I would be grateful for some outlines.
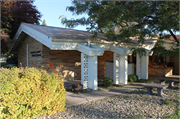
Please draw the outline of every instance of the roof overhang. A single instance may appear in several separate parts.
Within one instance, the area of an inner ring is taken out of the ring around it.
[[[41,32],[34,28],[32,28],[28,25],[24,23],[22,23],[19,28],[13,40],[17,40],[19,42],[16,42],[14,46],[11,49],[11,51],[19,47],[20,41],[23,41],[27,35],[35,39],[52,50],[77,50],[86,54],[90,56],[97,55],[97,56],[101,56],[104,51],[105,50],[109,50],[117,53],[121,55],[129,55],[133,53],[130,50],[130,48],[135,47],[139,47],[139,44],[137,43],[125,43],[113,41],[107,41],[102,39],[96,40],[88,39],[81,39],[75,38],[77,39],[54,37],[55,36],[50,36],[42,32]],[[148,50],[151,50],[154,46],[156,42],[156,40],[150,40],[150,43],[144,44],[143,47]],[[88,47],[87,45],[89,41],[91,45],[91,47]],[[86,50],[81,50],[84,49]]]

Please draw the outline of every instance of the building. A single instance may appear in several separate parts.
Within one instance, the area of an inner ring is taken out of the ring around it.
[[[54,66],[53,67],[57,70],[64,80],[69,80],[80,79],[82,84],[84,88],[90,88],[97,91],[98,80],[108,76],[113,78],[115,84],[127,84],[128,80],[128,74],[132,74],[136,73],[140,78],[144,79],[148,79],[148,71],[149,55],[153,54],[149,52],[154,46],[157,40],[153,38],[145,40],[145,44],[143,46],[146,50],[146,56],[139,57],[137,54],[132,55],[131,48],[135,48],[139,47],[139,42],[134,38],[130,43],[125,43],[121,41],[116,41],[118,42],[108,40],[103,34],[98,34],[97,38],[92,38],[93,34],[89,32],[77,30],[69,29],[54,27],[44,26],[22,23],[19,28],[14,38],[17,42],[12,46],[11,52],[18,55],[18,65],[30,67],[35,67],[47,69],[49,59]],[[134,61],[134,56],[136,56]]]

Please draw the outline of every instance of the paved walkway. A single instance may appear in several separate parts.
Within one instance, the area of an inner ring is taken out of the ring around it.
[[[140,88],[144,87],[141,84],[140,82],[139,84],[129,85],[127,85],[123,87],[119,87],[117,88],[104,91],[98,91],[89,93],[79,94],[75,94],[70,92],[66,92],[66,97],[68,101],[67,100],[66,105],[67,107],[80,104],[82,103],[86,103],[86,102],[99,99],[115,95],[119,95],[120,93],[124,93]]]

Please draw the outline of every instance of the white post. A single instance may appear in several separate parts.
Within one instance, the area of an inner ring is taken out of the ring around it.
[[[148,57],[150,56],[142,56],[141,59],[141,78],[144,79],[148,79]]]
[[[27,69],[29,67],[28,64],[28,45],[27,43],[26,47],[27,59]]]
[[[128,63],[127,56],[120,55],[120,61],[119,59],[120,63],[120,83],[125,84],[127,84],[128,78]]]
[[[119,77],[120,73],[119,60],[119,55],[116,53],[114,53],[113,58],[114,62],[113,60],[113,83],[115,84],[119,84],[119,79],[120,81]]]
[[[83,89],[89,88],[88,87],[88,77],[89,79],[88,74],[88,56],[82,53],[81,54],[81,84],[83,85]]]
[[[83,58],[84,60],[84,55],[85,54],[81,53],[81,83],[83,86],[84,80],[84,63]]]
[[[88,70],[89,68],[88,75],[89,73],[88,78],[89,76],[88,81],[88,88],[90,88],[94,90],[97,90],[98,88],[97,75],[98,77],[97,66],[97,56],[89,56],[88,59]]]
[[[136,55],[136,75],[137,75],[140,80],[141,78],[141,59],[139,55],[137,53]]]

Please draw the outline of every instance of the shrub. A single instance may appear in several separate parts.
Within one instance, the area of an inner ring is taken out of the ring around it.
[[[113,84],[113,79],[109,77],[105,77],[103,80],[103,83],[105,87],[108,87]]]
[[[41,116],[50,115],[57,112],[63,112],[65,109],[65,104],[66,98],[65,93],[64,84],[56,74],[54,73],[49,74],[46,70],[39,69],[33,68],[10,68],[12,69],[1,68],[0,71],[1,75],[0,76],[0,114],[0,118],[25,118]]]
[[[128,74],[128,78],[130,82],[137,82],[138,80],[138,76],[134,74],[130,74],[129,76]]]

